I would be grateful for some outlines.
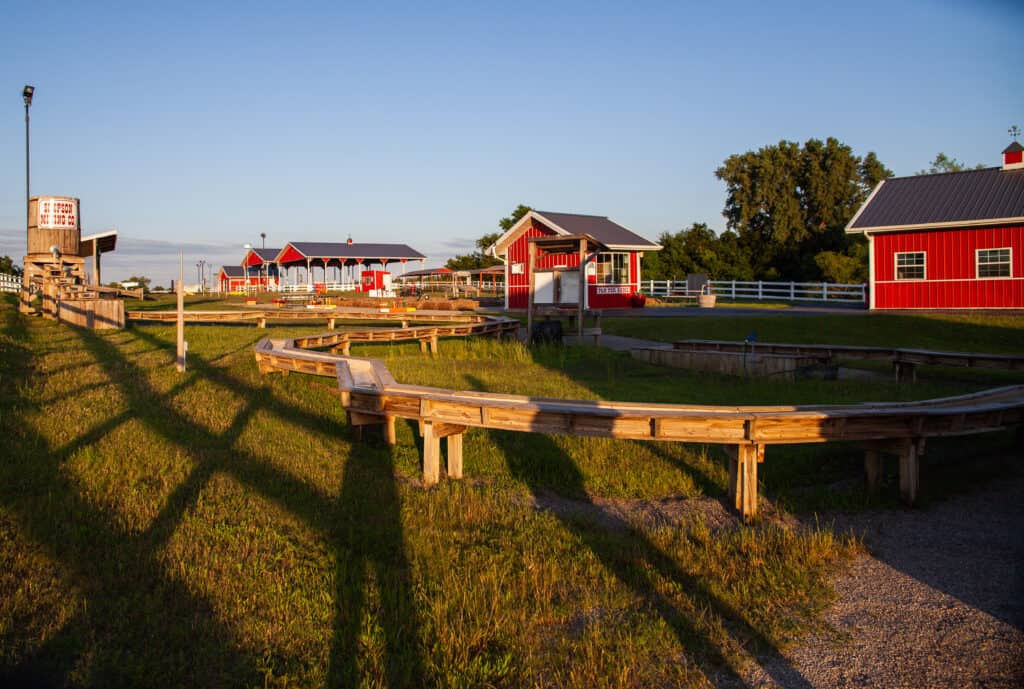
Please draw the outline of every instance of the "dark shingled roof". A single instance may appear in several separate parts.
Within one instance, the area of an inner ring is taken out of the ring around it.
[[[651,242],[612,221],[608,217],[543,211],[535,211],[539,216],[550,221],[570,234],[586,234],[611,248],[622,247],[658,249],[658,245]]]
[[[241,266],[233,266],[225,265],[221,267],[221,269],[225,276],[231,278],[241,278],[245,276],[245,272]]]
[[[358,243],[349,244],[345,242],[332,243],[328,242],[293,242],[289,244],[306,257],[352,259],[360,258],[367,259],[378,259],[382,258],[393,259],[420,259],[426,256],[404,244]]]
[[[252,248],[251,251],[257,255],[262,260],[266,262],[272,262],[281,250],[281,248]]]
[[[996,221],[1024,217],[1024,170],[1004,170],[996,168],[895,178],[884,181],[847,228],[848,233],[881,228],[916,227],[947,223],[983,224],[987,221]]]

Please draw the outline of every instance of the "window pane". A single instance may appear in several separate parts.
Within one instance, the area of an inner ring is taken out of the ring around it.
[[[925,278],[925,252],[913,252],[911,253],[896,253],[896,280],[919,280]]]
[[[977,256],[977,275],[979,278],[1002,277],[1011,277],[1011,260],[1009,248],[979,250]]]

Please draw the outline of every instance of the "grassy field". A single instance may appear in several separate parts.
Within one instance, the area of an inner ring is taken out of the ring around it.
[[[378,686],[499,687],[714,686],[737,681],[745,665],[821,628],[820,611],[832,600],[831,577],[860,545],[815,523],[815,509],[892,504],[893,488],[873,497],[859,487],[860,454],[844,446],[770,449],[761,492],[776,503],[775,515],[749,527],[720,517],[727,475],[720,448],[470,430],[466,437],[466,481],[425,489],[419,479],[420,444],[412,426],[402,423],[393,449],[373,436],[355,443],[328,379],[258,375],[251,346],[268,333],[249,326],[189,326],[189,372],[174,372],[174,327],[156,325],[98,334],[18,315],[9,299],[0,304],[0,435],[6,445],[0,465],[0,683],[36,682],[44,686]],[[489,340],[445,341],[437,358],[423,357],[415,344],[353,347],[354,354],[382,357],[399,381],[562,397],[709,402],[817,402],[924,397],[976,389],[979,381],[932,381],[917,385],[809,381],[770,385],[656,369],[603,349],[528,348]],[[1017,321],[922,321],[912,324],[925,338],[952,350],[990,339],[993,351],[1010,351],[1023,340]],[[927,457],[923,491],[931,499],[976,485],[1002,470],[1008,439],[998,435],[970,446],[992,450],[970,479],[940,480],[962,447],[950,442]],[[624,325],[647,337],[712,337],[681,329],[729,331],[714,318]],[[766,341],[772,326],[845,337],[845,325],[784,317],[797,325],[757,325]],[[889,324],[851,316],[868,342]],[[314,332],[307,326],[269,330],[275,337]]]

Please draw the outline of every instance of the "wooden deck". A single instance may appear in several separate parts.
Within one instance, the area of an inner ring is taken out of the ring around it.
[[[334,333],[295,339],[261,339],[254,351],[261,372],[290,371],[336,377],[343,405],[353,426],[383,424],[388,441],[393,443],[395,418],[417,420],[424,440],[424,481],[430,485],[440,480],[440,439],[448,439],[448,477],[462,477],[462,434],[468,427],[631,439],[730,445],[730,500],[745,519],[757,513],[757,464],[764,461],[766,445],[854,441],[863,445],[868,481],[878,480],[883,453],[899,456],[901,495],[912,504],[918,493],[919,461],[927,439],[994,431],[1024,423],[1024,385],[1002,387],[968,395],[906,403],[872,403],[847,405],[763,406],[719,406],[554,399],[415,386],[398,383],[380,360],[309,351],[317,347],[344,348],[358,336],[363,341],[486,334],[499,336],[510,332],[515,320],[495,318],[460,326],[393,329],[382,336],[370,333]]]

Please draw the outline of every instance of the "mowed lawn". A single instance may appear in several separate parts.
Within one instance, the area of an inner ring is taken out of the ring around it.
[[[11,298],[0,303],[0,677],[0,684],[35,682],[44,686],[368,686],[509,687],[714,686],[737,679],[745,665],[821,629],[820,612],[832,599],[831,578],[860,546],[814,515],[818,509],[866,509],[893,502],[894,488],[869,496],[859,481],[860,456],[854,447],[771,448],[761,475],[769,516],[752,526],[721,518],[727,473],[722,448],[469,430],[465,447],[466,479],[425,489],[420,480],[420,444],[413,425],[399,423],[398,445],[391,449],[371,430],[358,442],[350,432],[329,378],[259,375],[251,350],[260,337],[316,332],[318,327],[188,326],[189,371],[174,371],[174,327],[155,324],[99,334],[17,315]],[[647,366],[619,353],[590,348],[527,348],[513,342],[443,340],[439,357],[422,356],[416,345],[353,346],[353,354],[381,357],[399,380],[422,384],[565,397],[718,403],[817,402],[915,398],[975,390],[991,381],[967,375],[900,386],[884,381],[771,383],[705,376]],[[993,352],[1021,349],[1021,322],[995,318],[954,322],[913,319],[929,347],[956,349],[990,338]],[[991,451],[967,481],[942,481],[961,446],[952,440],[926,459],[922,490],[929,500],[972,487],[1007,469],[1003,456],[1013,439],[999,434],[971,446]],[[798,319],[807,341],[828,341],[812,318]],[[871,344],[890,323],[857,318]]]

